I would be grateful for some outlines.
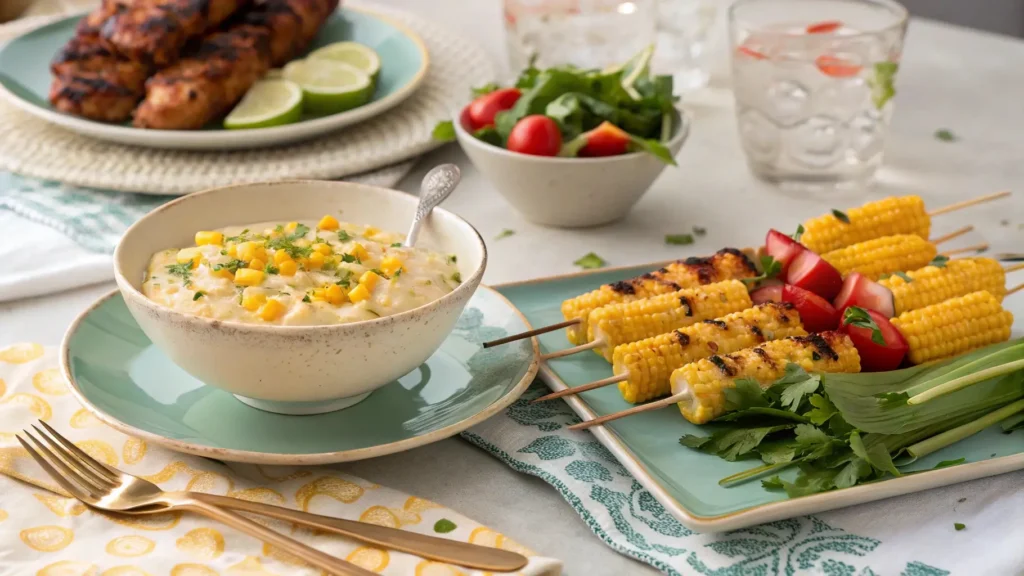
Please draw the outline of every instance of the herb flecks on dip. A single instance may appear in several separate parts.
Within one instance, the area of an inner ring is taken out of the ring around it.
[[[404,236],[367,226],[342,223],[328,214],[317,223],[266,223],[195,233],[195,246],[158,252],[151,258],[141,292],[152,301],[180,312],[221,320],[280,325],[316,325],[346,323],[397,314],[441,298],[461,283],[455,256],[401,246]]]

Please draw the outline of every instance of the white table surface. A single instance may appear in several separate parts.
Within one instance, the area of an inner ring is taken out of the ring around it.
[[[1021,132],[1024,122],[1020,96],[1024,91],[1024,42],[924,21],[914,21],[911,26],[898,83],[895,119],[878,185],[875,190],[838,196],[786,193],[754,180],[743,162],[730,106],[714,98],[688,106],[695,116],[693,134],[679,157],[679,168],[667,171],[625,220],[610,226],[585,230],[550,230],[530,224],[517,215],[453,145],[428,155],[398,188],[414,193],[425,170],[440,162],[456,162],[463,170],[463,184],[445,206],[470,219],[488,239],[507,227],[517,234],[489,244],[491,260],[484,281],[492,284],[574,271],[572,261],[593,250],[616,266],[712,252],[725,245],[753,246],[772,225],[789,232],[799,221],[834,207],[852,206],[887,194],[918,193],[933,207],[995,190],[1020,188],[1024,178]],[[451,506],[549,556],[562,558],[569,574],[655,574],[653,570],[606,549],[553,489],[533,477],[519,474],[456,437],[402,454],[343,465],[347,472]],[[45,297],[0,303],[0,345],[24,338],[57,346],[68,323],[98,296],[114,288],[112,282]],[[498,61],[504,59],[498,0],[383,0],[391,4],[434,18],[475,39]],[[979,228],[966,242],[989,241],[997,251],[1024,251],[1024,196],[1022,192],[1009,200],[937,219],[934,228],[941,233],[969,223]],[[709,230],[693,247],[664,246],[664,234],[690,231],[696,224]],[[950,129],[961,139],[954,143],[939,142],[932,134],[939,128]],[[871,505],[848,510],[851,515],[866,512]],[[1024,307],[1017,301],[1011,306],[1024,315]],[[452,484],[453,477],[474,479]]]

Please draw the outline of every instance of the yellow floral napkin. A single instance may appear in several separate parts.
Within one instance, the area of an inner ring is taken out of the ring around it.
[[[45,474],[17,442],[14,434],[41,418],[99,460],[173,490],[184,489],[231,496],[520,552],[531,558],[522,575],[561,574],[559,561],[540,557],[505,536],[443,506],[329,469],[235,465],[230,467],[214,461],[177,453],[120,433],[103,424],[75,401],[57,367],[57,349],[29,343],[0,348],[0,475],[0,573],[51,576],[216,576],[318,574],[299,560],[218,523],[188,512],[146,516],[116,516],[92,511],[68,496]],[[315,547],[377,573],[407,576],[468,576],[479,572],[359,544],[355,541],[298,527],[286,522],[255,517],[259,521]]]

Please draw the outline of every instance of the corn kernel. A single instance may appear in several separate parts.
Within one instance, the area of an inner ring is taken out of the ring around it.
[[[398,257],[389,256],[382,259],[380,263],[380,269],[388,275],[393,276],[398,271],[403,269],[403,263]]]
[[[296,262],[292,260],[287,260],[278,264],[279,274],[283,276],[293,276],[297,272],[298,266]]]
[[[328,302],[334,305],[340,305],[346,301],[347,297],[340,285],[332,284],[325,290],[325,295]]]
[[[339,223],[336,218],[330,215],[326,215],[322,217],[317,226],[319,229],[326,230],[335,230],[339,228]]]
[[[267,301],[266,295],[262,291],[246,289],[243,293],[242,300],[242,306],[246,309],[254,312]]]
[[[381,277],[372,271],[365,271],[359,279],[359,284],[365,286],[366,286],[367,290],[372,290],[375,286],[377,282]]]
[[[292,221],[294,222],[288,222],[284,227],[284,231],[290,233],[294,232],[298,226],[298,222]]]
[[[266,321],[272,321],[277,319],[286,309],[285,305],[277,300],[271,299],[266,302],[259,311],[259,314],[262,319]]]
[[[288,260],[292,260],[291,255],[285,250],[281,249],[276,251],[273,256],[273,261],[275,265],[279,265]]]
[[[197,268],[202,257],[202,252],[197,248],[185,248],[178,251],[176,257],[177,263],[183,263],[191,261],[192,263],[191,268]]]
[[[237,258],[237,247],[235,243],[228,243],[226,251],[228,256],[232,258]]]
[[[330,256],[333,252],[332,248],[329,244],[323,243],[317,243],[312,246],[314,251],[321,253],[325,256]]]
[[[357,286],[348,293],[348,297],[352,302],[356,303],[369,299],[371,294],[364,284],[360,284]]]
[[[325,257],[322,253],[318,252],[314,252],[306,259],[305,266],[310,269],[318,269],[322,268],[325,261]]]
[[[308,247],[312,244],[311,243],[310,241],[304,238],[300,238],[300,239],[294,241],[295,246],[304,247],[302,248]]]
[[[375,227],[371,226],[367,226],[364,231],[363,236],[369,238],[371,238],[381,231]]]
[[[313,290],[312,295],[312,300],[317,301],[326,301],[327,299],[326,294],[326,290],[322,288],[318,288]]]
[[[224,236],[221,232],[209,231],[200,231],[195,233],[195,242],[197,246],[208,245],[222,245]]]
[[[361,261],[369,259],[369,254],[365,247],[358,243],[356,243],[351,250],[351,254]]]
[[[258,258],[254,258],[256,259],[251,260],[248,266],[250,269],[259,270],[264,270],[266,266],[266,263]]]
[[[248,286],[255,286],[262,283],[264,276],[264,272],[261,270],[248,269],[242,268],[237,271],[235,275],[235,283],[239,285]]]
[[[258,259],[266,261],[267,257],[266,250],[261,244],[251,241],[247,241],[238,245],[237,250],[237,257],[242,260],[248,262],[254,259]]]
[[[211,275],[232,281],[234,280],[234,273],[230,269],[226,268],[222,268],[218,270],[211,270]]]

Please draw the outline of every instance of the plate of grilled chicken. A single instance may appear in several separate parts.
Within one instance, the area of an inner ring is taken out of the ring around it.
[[[426,76],[430,58],[422,40],[414,31],[384,15],[358,8],[338,7],[339,0],[106,0],[92,12],[55,21],[21,35],[0,48],[0,95],[24,111],[78,133],[111,142],[155,148],[223,151],[283,145],[318,137],[386,112],[413,94]],[[225,119],[252,90],[318,49],[340,43],[358,44],[379,58],[368,94],[359,105],[331,113],[303,110],[301,115],[284,124],[238,129],[225,128]]]

